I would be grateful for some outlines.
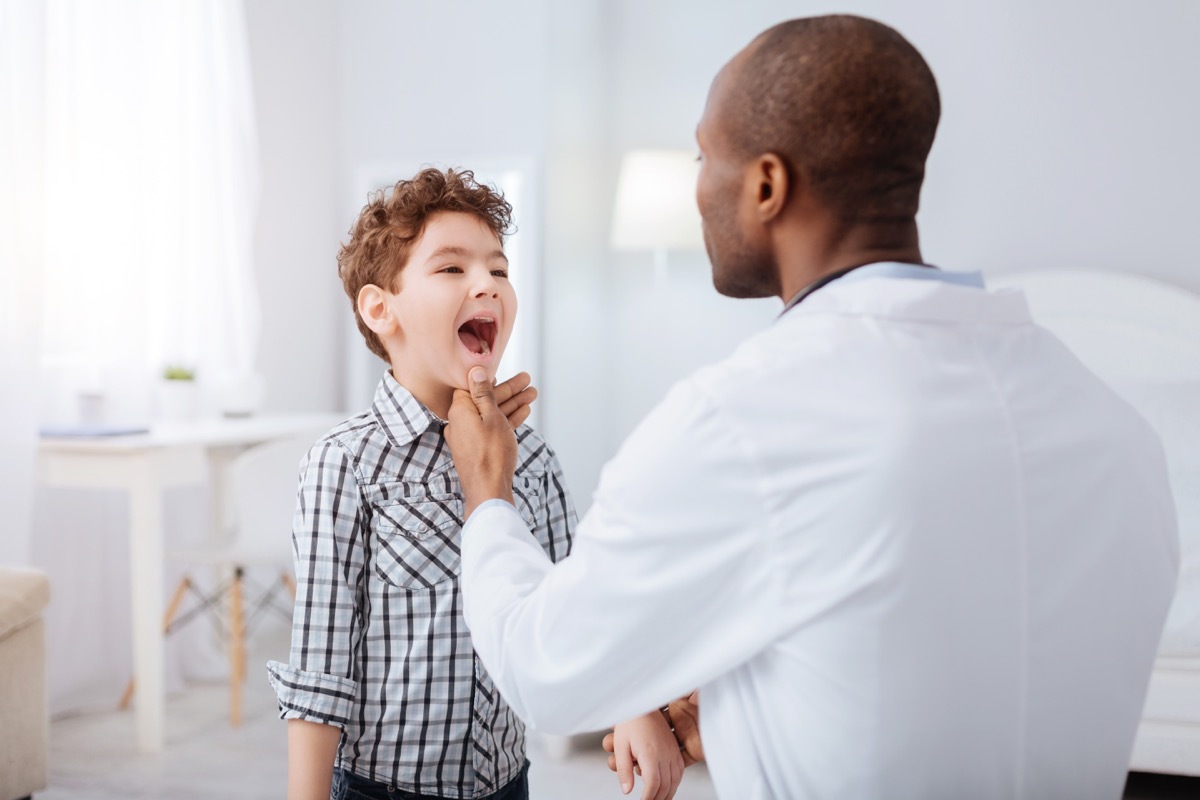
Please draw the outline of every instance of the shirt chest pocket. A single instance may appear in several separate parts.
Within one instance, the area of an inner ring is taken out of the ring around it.
[[[376,572],[381,579],[394,586],[409,589],[429,588],[452,579],[460,572],[459,517],[459,500],[453,497],[441,498],[421,497],[377,502],[373,504],[373,527],[377,543]]]
[[[525,522],[534,533],[546,522],[546,510],[544,500],[542,496],[543,473],[526,473],[515,477],[513,484],[513,493],[514,505]]]

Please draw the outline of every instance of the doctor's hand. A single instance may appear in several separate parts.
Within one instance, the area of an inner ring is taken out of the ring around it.
[[[504,382],[496,385],[494,394],[496,403],[501,412],[507,417],[511,426],[515,429],[525,422],[530,415],[532,402],[537,398],[537,390],[531,384],[531,379],[528,373],[521,372]]]
[[[513,503],[512,485],[517,455],[517,444],[514,429],[496,401],[496,392],[482,367],[473,367],[468,377],[469,391],[455,390],[448,415],[449,423],[445,429],[445,436],[462,486],[465,506],[464,520],[470,517],[477,506],[490,499],[500,499]]]
[[[667,712],[676,738],[683,754],[685,767],[705,760],[699,725],[699,693],[696,689],[690,694],[669,704]]]

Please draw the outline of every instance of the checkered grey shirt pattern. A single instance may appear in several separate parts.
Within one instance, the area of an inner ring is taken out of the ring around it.
[[[500,696],[475,653],[463,618],[459,576],[463,505],[460,486],[443,434],[444,425],[387,373],[378,387],[371,410],[338,426],[313,446],[303,463],[293,533],[297,586],[290,663],[271,662],[267,668],[284,718],[302,719],[343,727],[338,765],[361,776],[411,792],[451,798],[476,798],[496,791],[517,775],[525,762],[525,728]],[[569,553],[576,516],[553,451],[532,428],[520,427],[514,503],[545,551],[555,562]]]

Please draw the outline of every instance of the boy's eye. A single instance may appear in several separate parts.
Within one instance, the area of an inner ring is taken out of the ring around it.
[[[459,266],[449,266],[440,270],[440,272],[454,274],[461,274],[462,270]]]
[[[496,269],[491,271],[492,275],[497,277],[506,278],[508,277],[508,271],[505,269]]]

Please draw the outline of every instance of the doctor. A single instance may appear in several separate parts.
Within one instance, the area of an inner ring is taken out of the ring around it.
[[[570,558],[552,565],[511,505],[514,435],[483,382],[455,398],[447,436],[467,500],[462,557],[465,613],[478,654],[515,712],[542,731],[564,733],[601,729],[699,689],[700,727],[713,781],[721,798],[1119,798],[1156,646],[1174,586],[1178,557],[1173,507],[1160,444],[1145,422],[1031,319],[1021,294],[986,292],[977,274],[945,272],[923,261],[915,220],[924,167],[940,114],[937,84],[919,53],[896,31],[865,18],[837,16],[792,20],[765,31],[716,75],[696,133],[703,161],[696,192],[716,289],[729,297],[777,296],[785,302],[781,316],[727,359],[698,371],[676,385],[607,464]]]

